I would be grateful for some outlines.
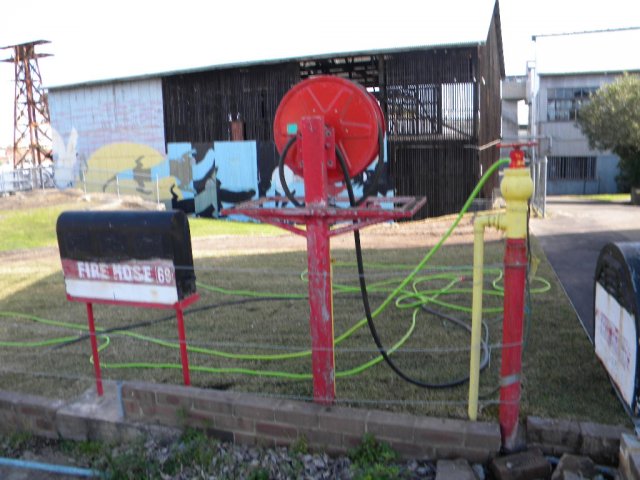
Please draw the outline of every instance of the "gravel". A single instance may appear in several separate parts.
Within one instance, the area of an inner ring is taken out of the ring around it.
[[[0,457],[28,460],[50,464],[89,468],[109,473],[112,478],[134,479],[145,478],[168,480],[202,479],[293,480],[335,480],[394,478],[411,480],[436,478],[436,464],[431,461],[412,459],[388,465],[378,465],[378,470],[364,471],[354,464],[348,456],[330,456],[325,453],[307,452],[305,444],[272,448],[242,445],[211,439],[200,433],[193,436],[185,436],[172,441],[149,438],[144,442],[109,445],[97,442],[79,442],[52,440],[26,435],[0,436]],[[48,476],[29,476],[33,471],[20,468],[11,468],[1,472],[4,478],[51,478]],[[486,478],[485,466],[475,463],[472,467],[479,479]]]
[[[215,445],[215,453],[208,466],[200,465],[185,465],[181,471],[173,475],[162,474],[163,480],[177,480],[197,478],[215,479],[244,478],[277,480],[292,479],[319,480],[326,479],[346,480],[357,478],[358,470],[347,456],[332,457],[324,453],[310,453],[298,452],[293,449],[284,447],[269,448],[240,445],[224,442]],[[436,471],[435,463],[413,459],[396,465],[398,474],[397,478],[408,479],[435,479]],[[180,448],[180,444],[162,447],[150,439],[145,445],[147,456],[164,466],[170,458],[170,448]],[[475,469],[484,471],[483,465],[474,465]]]

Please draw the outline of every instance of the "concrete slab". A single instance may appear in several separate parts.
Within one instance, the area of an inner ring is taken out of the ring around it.
[[[440,460],[437,462],[436,475],[435,480],[477,480],[477,476],[475,475],[474,471],[466,460],[462,459],[458,459],[456,460]]]
[[[627,203],[605,202],[597,202],[574,197],[549,197],[547,203],[547,218],[530,220],[531,231],[539,241],[545,253],[567,294],[589,338],[593,342],[594,327],[593,306],[594,277],[597,260],[602,247],[607,243],[621,241],[640,241],[640,207]]]
[[[96,430],[112,426],[114,430],[116,426],[124,421],[118,384],[111,382],[104,382],[104,396],[98,396],[95,388],[90,388],[74,401],[59,409],[56,415],[56,426],[62,438],[80,441],[97,439]]]
[[[158,425],[138,423],[125,419],[123,409],[121,387],[116,382],[103,381],[104,391],[104,396],[98,396],[95,388],[90,388],[76,399],[59,409],[56,414],[56,428],[61,438],[79,441],[90,440],[97,440],[111,442],[130,441],[147,434],[157,438],[175,438],[180,434],[181,430],[177,428],[172,428]]]

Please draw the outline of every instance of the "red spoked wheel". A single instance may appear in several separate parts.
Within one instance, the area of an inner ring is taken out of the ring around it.
[[[366,169],[376,158],[379,152],[379,133],[384,131],[384,117],[376,99],[361,86],[355,83],[338,77],[328,76],[318,76],[301,82],[288,91],[280,103],[274,119],[274,137],[277,148],[281,153],[292,136],[288,127],[299,122],[304,116],[322,116],[326,126],[334,129],[336,145],[344,156],[349,176],[354,177]],[[298,175],[303,176],[303,162],[294,143],[287,153],[285,163]],[[327,168],[328,180],[332,183],[342,182],[344,178],[340,165],[336,164]]]

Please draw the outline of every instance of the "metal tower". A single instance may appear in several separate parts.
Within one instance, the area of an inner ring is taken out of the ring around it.
[[[52,55],[35,52],[35,46],[50,43],[45,40],[34,41],[0,48],[1,49],[13,49],[13,56],[0,61],[14,64],[15,72],[14,123],[14,141],[13,148],[14,168],[21,168],[29,166],[40,166],[45,159],[51,158],[52,144],[50,126],[50,120],[47,95],[42,85],[42,79],[37,59]]]

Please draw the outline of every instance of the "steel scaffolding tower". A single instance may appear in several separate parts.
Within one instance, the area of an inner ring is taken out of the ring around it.
[[[0,61],[14,64],[15,72],[14,125],[13,163],[15,169],[33,166],[40,166],[45,159],[51,159],[52,144],[50,126],[50,120],[47,95],[42,85],[42,79],[37,59],[52,55],[43,53],[35,53],[35,46],[50,43],[44,39],[20,44],[2,47],[0,49],[11,49],[13,53],[12,57]]]

